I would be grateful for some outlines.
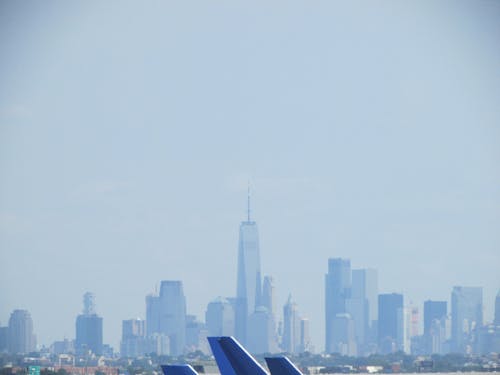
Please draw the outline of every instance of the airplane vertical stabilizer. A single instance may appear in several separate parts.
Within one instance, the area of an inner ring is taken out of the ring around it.
[[[162,365],[161,367],[164,374],[165,375],[198,375],[198,374],[192,367],[192,366],[186,364],[184,365]]]
[[[237,375],[234,370],[220,345],[219,341],[221,337],[207,337],[209,343],[213,354],[215,359],[221,375]]]
[[[236,375],[268,375],[264,368],[232,337],[220,337],[218,340],[220,346],[230,363]]]
[[[301,371],[286,357],[273,357],[271,358],[265,358],[268,367],[272,375],[302,375]]]

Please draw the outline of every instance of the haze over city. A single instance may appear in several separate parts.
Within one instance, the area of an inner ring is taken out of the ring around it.
[[[159,287],[160,280],[183,280],[188,312],[202,319],[208,302],[219,296],[235,296],[239,222],[246,220],[247,188],[250,182],[253,219],[258,223],[262,274],[274,276],[279,312],[291,293],[302,315],[310,319],[313,345],[324,350],[324,280],[330,258],[350,258],[354,268],[377,268],[379,293],[401,293],[420,307],[426,299],[449,300],[453,285],[484,287],[484,321],[492,321],[495,296],[500,286],[500,149],[499,2],[415,2],[409,3],[275,2],[271,3],[133,2],[4,2],[0,5],[0,323],[5,326],[13,309],[27,309],[31,313],[39,344],[46,345],[63,338],[75,338],[75,318],[82,310],[82,295],[89,290],[96,295],[96,309],[104,320],[104,341],[118,348],[122,320],[145,316],[145,296]]]

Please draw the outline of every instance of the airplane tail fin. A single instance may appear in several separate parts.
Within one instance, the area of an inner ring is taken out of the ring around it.
[[[217,339],[220,347],[225,354],[233,370],[236,375],[268,375],[262,366],[245,350],[237,340],[232,337],[221,337]]]
[[[215,359],[221,375],[236,375],[236,374],[232,366],[222,348],[219,342],[221,337],[207,337],[209,343],[213,354]]]
[[[161,367],[164,375],[198,375],[198,374],[192,367],[192,366],[186,364],[184,365],[162,365]]]
[[[302,375],[301,371],[286,357],[273,357],[271,358],[265,358],[268,367],[272,375]]]

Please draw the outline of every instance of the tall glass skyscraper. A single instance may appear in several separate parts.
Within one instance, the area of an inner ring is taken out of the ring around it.
[[[237,339],[245,345],[247,338],[247,334],[248,316],[254,312],[256,308],[261,305],[262,288],[261,279],[260,259],[258,229],[256,222],[250,219],[250,195],[248,195],[248,207],[247,220],[240,223],[239,236],[238,261],[236,302],[235,315],[235,334]]]
[[[451,337],[453,345],[453,350],[459,352],[463,352],[470,341],[472,330],[483,326],[483,291],[481,287],[469,287],[455,286],[452,291],[451,298],[451,310],[452,320]]]
[[[385,354],[393,352],[397,350],[403,350],[404,340],[404,324],[403,295],[401,294],[391,293],[393,294],[380,294],[378,298],[378,328],[379,348],[381,353]]]
[[[349,259],[333,258],[328,259],[328,272],[325,276],[325,351],[328,353],[332,353],[335,349],[336,346],[334,340],[335,335],[333,335],[334,325],[333,323],[337,314],[346,314],[346,300],[350,298],[351,288],[351,265]]]
[[[181,281],[171,280],[163,280],[160,287],[159,304],[160,310],[159,333],[167,335],[170,341],[170,354],[176,356],[184,354],[186,329],[186,302]]]

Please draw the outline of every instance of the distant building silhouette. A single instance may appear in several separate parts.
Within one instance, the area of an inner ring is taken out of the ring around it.
[[[8,337],[7,339],[8,351],[13,354],[26,354],[36,350],[36,339],[33,330],[33,322],[30,313],[26,310],[18,310],[13,311],[10,316],[8,328]]]
[[[404,320],[403,295],[394,293],[390,294],[379,294],[378,305],[379,309],[378,314],[378,331],[379,351],[385,354],[397,351],[398,350],[403,350],[404,340]]]
[[[5,327],[0,326],[0,353],[7,352],[8,350],[8,342],[9,330],[8,326],[3,326]]]
[[[310,323],[309,319],[305,318],[301,318],[300,321],[300,339],[299,352],[311,352],[314,350],[313,349],[310,336]]]
[[[267,310],[270,314],[274,315],[276,313],[275,306],[275,291],[274,278],[271,276],[265,276],[263,281],[262,304]]]
[[[233,307],[227,299],[219,297],[209,303],[205,315],[205,320],[209,336],[234,336],[234,322],[235,316]]]
[[[346,313],[338,313],[333,320],[332,325],[332,341],[333,345],[332,349],[331,349],[333,353],[340,353],[341,355],[352,356],[357,356],[357,347],[355,339],[354,328],[354,322],[350,314]]]
[[[78,354],[86,353],[89,351],[96,355],[102,355],[103,351],[103,321],[102,317],[98,316],[95,311],[95,298],[93,294],[88,292],[83,295],[83,309],[82,314],[78,315],[76,322],[76,331],[75,348]]]
[[[274,318],[265,306],[258,306],[248,319],[247,347],[250,352],[255,354],[270,353],[274,353],[278,351],[276,340],[276,330]]]
[[[452,347],[453,351],[460,352],[465,352],[470,351],[473,346],[473,331],[483,325],[483,291],[481,287],[470,287],[454,286],[452,291],[451,300],[452,330],[451,328]]]
[[[444,354],[444,344],[446,340],[447,306],[447,301],[434,301],[428,300],[424,302],[424,329],[425,351],[426,354]]]
[[[328,272],[325,276],[325,350],[328,354],[334,352],[337,344],[334,340],[335,336],[333,330],[338,327],[338,323],[334,328],[333,322],[338,314],[346,314],[346,300],[350,298],[351,290],[351,265],[349,259],[333,258],[328,259]]]
[[[209,336],[208,330],[206,324],[200,321],[193,315],[186,315],[186,351],[191,352],[200,351],[206,354],[210,354],[210,350],[208,345],[207,336]]]
[[[259,239],[257,226],[256,222],[251,220],[250,215],[250,194],[248,197],[247,220],[240,223],[239,235],[238,258],[237,285],[237,289],[235,305],[235,337],[245,346],[247,338],[248,320],[249,315],[255,311],[256,307],[262,305],[262,290],[260,260]]]
[[[139,318],[134,319],[124,320],[122,322],[122,337],[120,345],[120,353],[122,357],[135,357],[140,356],[145,354],[146,321]]]
[[[185,341],[186,313],[186,303],[182,283],[181,281],[162,281],[160,289],[160,332],[168,336],[170,340],[170,354],[176,356],[184,353]]]
[[[282,347],[283,350],[288,353],[295,353],[299,352],[300,348],[301,333],[300,330],[301,326],[300,325],[300,318],[296,303],[295,303],[292,298],[290,294],[286,303],[283,308],[283,324]]]
[[[358,269],[352,271],[352,284],[350,298],[346,299],[346,312],[349,313],[354,323],[354,331],[358,350],[358,354],[371,352],[376,342],[376,338],[378,310],[378,278],[376,269]]]

